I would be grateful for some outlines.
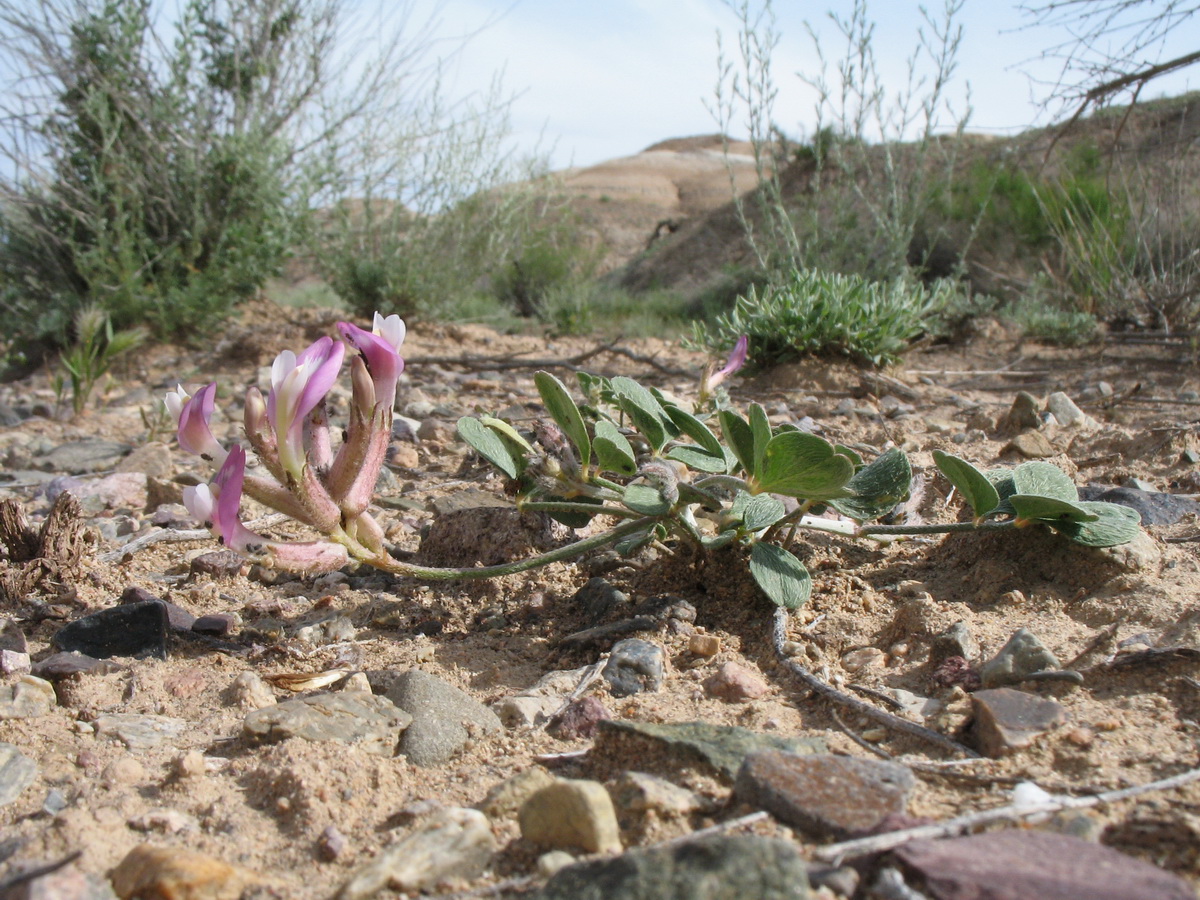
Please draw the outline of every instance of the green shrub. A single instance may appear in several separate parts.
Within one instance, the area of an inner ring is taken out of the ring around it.
[[[949,281],[935,282],[931,288],[901,277],[890,282],[875,282],[853,275],[843,275],[797,269],[789,279],[739,297],[733,310],[719,316],[712,325],[696,324],[692,341],[717,353],[730,347],[742,333],[750,337],[749,360],[758,368],[811,355],[843,356],[877,366],[896,361],[912,340],[926,331],[934,315],[956,295],[957,287]]]

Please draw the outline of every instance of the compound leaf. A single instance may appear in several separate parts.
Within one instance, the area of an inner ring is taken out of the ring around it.
[[[846,486],[854,474],[854,464],[848,457],[835,453],[832,445],[818,436],[798,431],[780,433],[771,439],[765,448],[762,470],[757,476],[761,490],[806,499],[823,501],[847,495]]]

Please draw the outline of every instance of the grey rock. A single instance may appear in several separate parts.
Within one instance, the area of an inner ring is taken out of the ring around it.
[[[977,749],[988,757],[997,758],[1030,745],[1042,734],[1067,722],[1067,711],[1056,701],[1008,688],[977,691],[971,695],[974,717],[970,729],[970,735]]]
[[[102,659],[114,656],[153,656],[163,660],[167,658],[166,637],[169,622],[167,609],[161,601],[151,600],[108,608],[70,623],[55,634],[52,642],[60,650],[85,654],[92,657]]]
[[[1183,879],[1105,846],[1067,836],[1041,831],[1009,830],[941,840],[920,840],[901,845],[893,853],[910,873],[924,878],[923,890],[937,900],[1011,900],[1015,898],[1042,898],[1046,900],[1194,900],[1195,892]]]
[[[148,750],[169,744],[183,734],[188,724],[184,719],[155,715],[127,714],[106,714],[97,718],[92,723],[97,735],[115,738],[125,744],[130,750]]]
[[[314,742],[335,742],[351,744],[372,755],[389,758],[394,755],[402,731],[413,719],[386,698],[363,692],[339,692],[316,695],[287,701],[255,710],[247,714],[244,720],[244,729],[248,734],[270,741],[278,741],[295,737]]]
[[[20,653],[28,653],[28,645],[26,637],[23,631],[12,619],[0,618],[0,650],[8,650]]]
[[[1020,683],[1039,673],[1060,669],[1059,660],[1027,628],[1019,628],[994,658],[984,663],[979,669],[983,687],[991,688]]]
[[[161,441],[155,441],[136,447],[115,466],[118,473],[141,473],[148,477],[160,479],[169,479],[175,475],[175,464],[169,447]]]
[[[540,891],[532,895],[532,900],[680,900],[805,900],[811,897],[805,864],[796,846],[790,841],[755,836],[725,836],[646,850],[632,850],[614,859],[593,860],[566,867],[555,874]]]
[[[58,652],[33,665],[32,674],[52,681],[69,676],[81,674],[92,674],[101,675],[119,671],[124,667],[119,664],[95,658],[79,652]]]
[[[113,468],[131,451],[131,446],[124,443],[94,439],[88,439],[57,446],[41,458],[41,468],[50,471],[56,471],[77,474],[99,471]]]
[[[163,600],[144,589],[134,586],[130,586],[123,591],[119,601],[123,606],[151,601],[161,604],[166,611],[168,627],[173,631],[187,631],[191,629],[196,617],[191,613],[176,604],[169,601]]]
[[[1082,411],[1067,394],[1060,392],[1055,392],[1050,394],[1047,400],[1047,410],[1053,415],[1060,425],[1070,428],[1079,427],[1091,428],[1098,424],[1093,418]]]
[[[399,749],[414,764],[420,766],[438,765],[449,760],[462,748],[471,736],[471,729],[484,734],[499,731],[503,725],[493,711],[458,688],[420,670],[410,669],[399,676],[388,691],[387,696],[395,705],[413,716],[401,739]]]
[[[55,478],[45,486],[46,499],[53,501],[61,494],[68,491],[78,499],[86,512],[95,513],[111,509],[144,510],[148,503],[148,483],[145,473],[126,472],[111,474],[99,479],[84,479],[67,476]]]
[[[897,763],[824,754],[798,755],[769,750],[749,755],[742,765],[735,782],[734,795],[739,800],[769,812],[782,822],[802,829],[815,837],[844,837],[876,828],[886,817],[905,812],[908,798],[916,782],[912,771]]]
[[[1191,498],[1154,491],[1141,490],[1131,487],[1109,487],[1090,485],[1079,488],[1080,499],[1115,503],[1133,509],[1139,513],[1143,525],[1157,526],[1174,524],[1189,516],[1200,514],[1200,503]]]
[[[5,806],[15,801],[22,792],[31,785],[37,776],[38,768],[35,762],[26,756],[14,745],[0,742],[0,806]]]
[[[621,852],[620,831],[611,797],[603,784],[595,781],[556,779],[553,783],[534,792],[520,807],[518,818],[522,837],[535,844],[556,849],[579,849],[589,853]]]
[[[515,817],[526,800],[538,791],[554,783],[556,778],[539,765],[521,770],[506,780],[493,786],[478,806],[489,818],[499,821]]]
[[[648,759],[659,758],[679,766],[703,764],[732,783],[746,756],[757,751],[772,749],[798,754],[827,752],[827,745],[820,738],[793,738],[757,733],[741,727],[692,722],[664,724],[615,720],[598,722],[592,753],[613,760],[625,768],[641,768]]]
[[[386,887],[399,891],[416,893],[435,887],[440,880],[450,877],[468,880],[475,878],[483,872],[497,848],[487,817],[476,809],[448,808],[438,812],[393,846],[387,848],[351,876],[336,895],[337,900],[362,900],[373,896]]]
[[[18,425],[23,420],[23,416],[16,410],[7,404],[0,404],[0,427],[12,427]]]
[[[632,637],[614,645],[601,675],[609,684],[611,693],[618,698],[642,692],[653,692],[659,690],[663,683],[665,664],[665,654],[662,648],[656,644]]]
[[[31,672],[32,665],[30,655],[27,653],[4,649],[0,651],[0,675],[23,675]]]
[[[888,688],[885,692],[893,697],[907,713],[918,718],[928,718],[939,714],[945,706],[942,702],[933,698],[927,697],[899,688]]]
[[[1039,416],[1039,404],[1037,398],[1025,391],[1020,391],[1016,396],[1006,418],[1006,428],[1011,433],[1018,433],[1029,430],[1035,430],[1041,427],[1042,422]]]
[[[1143,531],[1130,542],[1113,547],[1099,548],[1095,552],[1103,559],[1112,563],[1126,573],[1149,572],[1155,571],[1162,561],[1162,552],[1158,543],[1148,534]]]
[[[592,577],[571,597],[571,602],[582,607],[588,622],[595,625],[619,608],[627,608],[630,604],[629,597],[602,577]]]
[[[335,615],[297,629],[294,636],[298,639],[314,645],[319,645],[354,640],[358,631],[346,615]]]
[[[935,665],[950,657],[958,656],[970,661],[977,659],[980,653],[978,644],[965,622],[960,620],[932,639],[930,660]]]
[[[1029,459],[1039,459],[1052,457],[1058,454],[1058,450],[1045,435],[1035,431],[1027,431],[1017,435],[1007,444],[1002,448],[1001,453],[1015,452]]]
[[[25,675],[12,685],[5,688],[0,688],[0,720],[39,717],[47,714],[58,705],[54,688],[50,682],[31,675]]]

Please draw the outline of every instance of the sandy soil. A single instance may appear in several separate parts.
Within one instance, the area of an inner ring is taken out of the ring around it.
[[[48,598],[55,615],[73,619],[115,603],[128,586],[139,586],[196,614],[238,612],[233,651],[193,642],[173,643],[168,660],[119,660],[121,670],[60,683],[58,707],[48,716],[0,721],[0,740],[15,744],[40,766],[37,781],[0,812],[8,870],[82,851],[79,868],[103,876],[134,846],[145,841],[197,850],[270,876],[289,898],[329,897],[350,872],[402,835],[433,805],[476,805],[491,787],[548,755],[586,748],[531,727],[479,738],[449,764],[427,769],[330,744],[257,744],[242,735],[243,708],[231,686],[239,674],[315,673],[340,664],[363,673],[378,692],[402,670],[418,665],[490,704],[531,685],[548,671],[591,664],[599,653],[561,651],[556,641],[586,624],[571,597],[592,573],[572,563],[483,584],[432,586],[362,573],[307,581],[258,579],[248,568],[230,578],[186,577],[190,557],[216,548],[207,542],[156,545],[110,565],[90,556],[71,596]],[[814,574],[814,598],[791,625],[809,666],[836,682],[902,688],[946,701],[946,711],[926,724],[955,733],[970,710],[967,695],[930,684],[930,638],[961,619],[989,658],[1018,627],[1028,627],[1062,660],[1087,670],[1083,687],[1046,685],[1035,689],[1065,704],[1071,722],[1022,752],[961,769],[973,777],[921,776],[910,814],[940,818],[1005,803],[1011,778],[1031,779],[1053,792],[1088,792],[1147,782],[1196,766],[1200,695],[1194,658],[1163,659],[1116,669],[1101,665],[1121,641],[1146,632],[1151,638],[1197,609],[1200,569],[1196,543],[1167,541],[1197,533],[1197,522],[1151,528],[1136,553],[1090,551],[1044,535],[964,536],[880,547],[826,536],[808,538],[799,551]],[[1182,455],[1200,448],[1196,427],[1196,361],[1186,346],[1123,346],[1066,352],[991,337],[963,348],[930,348],[912,353],[890,387],[843,364],[820,361],[790,366],[732,385],[736,402],[759,401],[778,417],[813,416],[836,441],[902,445],[926,480],[916,513],[933,522],[956,518],[929,452],[943,447],[985,465],[1013,463],[999,425],[1017,390],[1066,390],[1103,424],[1096,430],[1047,429],[1058,463],[1084,483],[1118,484],[1133,475],[1173,493],[1200,493],[1200,470]],[[724,560],[659,559],[605,575],[636,602],[668,591],[696,605],[695,630],[719,636],[722,650],[712,659],[695,658],[683,630],[656,634],[673,664],[662,691],[617,700],[594,688],[614,717],[652,721],[700,720],[786,734],[822,736],[837,752],[864,755],[822,703],[806,695],[775,660],[770,641],[771,609]],[[232,390],[217,404],[224,410],[280,348],[298,349],[333,326],[327,314],[259,306],[206,353],[162,346],[141,354],[108,390],[105,404],[73,422],[33,417],[2,433],[0,451],[99,437],[144,443],[156,397],[179,381],[196,385],[214,377]],[[562,360],[592,348],[590,341],[501,336],[472,326],[417,327],[409,334],[405,404],[422,395],[452,414],[523,406],[535,416],[533,371],[453,358]],[[1200,785],[1102,808],[1095,815],[1105,843],[1200,882]],[[467,487],[500,488],[447,428],[420,443],[382,500],[389,539],[416,551],[431,499]],[[663,341],[623,344],[640,358],[602,353],[588,362],[590,370],[632,375],[684,396],[696,380],[656,368],[699,374],[704,360]],[[90,722],[109,712],[150,713],[186,719],[186,732],[165,747],[137,752],[94,734]],[[761,674],[772,687],[760,700],[732,705],[707,696],[700,682],[731,659]],[[664,840],[743,812],[709,783],[718,812],[643,822],[624,835],[627,845]],[[514,821],[496,821],[502,850],[491,875],[467,888],[532,871],[536,850],[523,844]],[[0,612],[20,623],[35,661],[48,655],[61,618],[38,618],[32,604],[9,599]],[[946,758],[911,738],[875,733],[852,715],[844,723],[895,756]],[[349,617],[354,638],[316,645],[294,638],[296,628],[335,614]],[[915,412],[896,418],[833,414],[844,399],[865,410],[900,394]],[[0,389],[0,401],[52,400],[45,376]],[[331,861],[320,855],[320,835],[331,825],[345,837],[345,850]],[[47,504],[20,486],[4,488],[36,516]],[[176,473],[207,476],[202,463],[175,450]],[[872,666],[847,669],[847,652],[878,648]],[[52,790],[67,801],[57,814],[42,810]],[[584,762],[571,771],[584,777],[612,774]],[[151,509],[129,514],[145,530]],[[1113,398],[1100,403],[1100,381],[1110,384]]]

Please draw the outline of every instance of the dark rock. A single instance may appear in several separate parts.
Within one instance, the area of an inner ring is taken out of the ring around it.
[[[664,651],[660,646],[640,639],[630,638],[615,644],[601,675],[609,684],[612,696],[623,697],[642,692],[654,692],[661,688],[664,676]]]
[[[1138,512],[1143,525],[1169,525],[1174,524],[1189,516],[1200,514],[1200,503],[1191,498],[1153,491],[1140,490],[1129,487],[1109,487],[1090,485],[1079,488],[1080,500],[1111,502],[1125,506]]]
[[[789,841],[753,836],[727,836],[646,850],[632,850],[613,859],[602,859],[571,865],[559,871],[533,896],[533,900],[664,900],[805,900],[811,896],[804,862],[796,846]]]
[[[131,446],[123,443],[93,439],[88,439],[58,446],[43,457],[41,461],[41,468],[50,471],[56,471],[76,474],[99,471],[114,468],[127,453],[131,450]]]
[[[142,588],[134,586],[130,586],[121,594],[120,603],[126,605],[148,602],[154,602],[162,604],[166,610],[169,628],[174,631],[187,631],[191,629],[196,617],[186,610],[175,604],[159,598]]]
[[[925,879],[920,888],[936,900],[1127,900],[1195,900],[1195,893],[1185,880],[1107,847],[1075,838],[1044,831],[1009,830],[943,840],[921,840],[907,843],[893,851],[910,875]]]
[[[194,578],[198,575],[206,575],[217,578],[232,577],[238,575],[246,561],[242,555],[232,550],[220,550],[206,553],[194,558],[189,565],[189,577]]]
[[[745,757],[754,752],[771,749],[797,754],[828,752],[825,742],[818,738],[791,738],[757,733],[741,727],[692,722],[665,724],[616,720],[598,722],[592,753],[614,760],[626,768],[644,769],[656,758],[673,767],[702,764],[731,782],[736,777]]]
[[[564,650],[581,650],[594,647],[605,648],[610,646],[619,639],[640,632],[657,632],[662,624],[660,619],[650,616],[635,616],[615,622],[595,626],[566,636],[558,642],[557,647]]]
[[[95,658],[79,652],[70,651],[56,653],[33,665],[31,674],[51,681],[65,677],[83,674],[108,674],[125,668],[118,664]]]
[[[231,633],[236,625],[237,619],[233,614],[210,614],[196,618],[192,625],[191,630],[197,633],[218,637],[222,637]]]
[[[1030,745],[1043,733],[1065,724],[1068,717],[1065,709],[1056,701],[1008,688],[976,691],[972,696],[974,718],[970,728],[970,735],[976,748],[986,756],[995,758]]]
[[[593,697],[583,697],[570,702],[562,712],[553,718],[547,727],[548,733],[562,740],[573,740],[592,737],[599,722],[610,719],[610,714],[599,700]]]
[[[0,404],[0,427],[12,427],[18,425],[23,419],[19,412],[6,404]]]
[[[0,650],[6,650],[21,653],[28,653],[28,646],[25,634],[19,626],[12,619],[0,618]]]
[[[571,597],[571,602],[581,606],[589,623],[596,624],[607,617],[616,609],[628,607],[630,603],[628,596],[601,577],[592,577]]]
[[[1019,391],[1016,396],[1005,420],[1005,427],[1008,433],[1015,434],[1026,431],[1039,429],[1042,424],[1039,414],[1039,403],[1037,399],[1026,391]]]
[[[167,658],[166,636],[169,625],[168,610],[161,601],[146,601],[113,607],[76,620],[58,631],[51,642],[61,650],[79,652],[100,659],[116,656],[154,656],[163,660]]]
[[[982,685],[981,679],[978,672],[961,656],[951,656],[943,660],[930,675],[931,682],[938,687],[949,688],[960,685],[964,691],[971,692],[979,689]]]
[[[757,808],[764,809],[786,824],[801,828],[813,836],[841,838],[874,828],[889,815],[905,811],[908,797],[915,785],[915,778],[910,770],[896,763],[823,754],[798,755],[769,750],[747,755],[737,775],[734,792],[736,798]]]

